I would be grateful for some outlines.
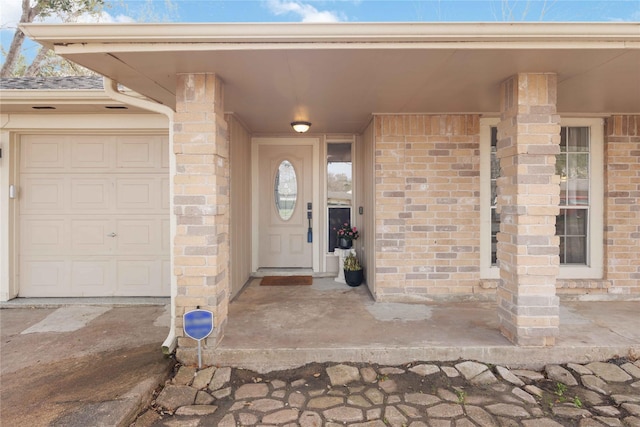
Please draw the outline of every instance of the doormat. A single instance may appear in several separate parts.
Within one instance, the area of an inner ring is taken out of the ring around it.
[[[291,286],[312,285],[312,276],[264,276],[261,281],[260,286]]]

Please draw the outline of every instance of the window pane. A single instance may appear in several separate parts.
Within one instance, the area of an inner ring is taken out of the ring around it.
[[[560,132],[561,137],[560,146],[561,152],[566,152],[567,150],[567,128],[565,127],[561,127],[561,134]]]
[[[567,129],[567,151],[577,152],[585,152],[589,151],[589,127],[571,127]]]
[[[568,154],[568,161],[569,162],[568,169],[568,178],[572,179],[575,178],[589,178],[589,154]]]
[[[566,158],[566,154],[562,153],[556,156],[556,175],[560,175],[560,206],[566,205],[567,191],[567,181]]]
[[[560,238],[560,264],[586,264],[587,256],[587,243],[588,210],[584,209],[561,209],[561,214],[557,217],[556,226],[556,233]]]
[[[491,138],[491,179],[494,180],[499,177],[500,173],[500,166],[499,161],[497,157],[497,128],[492,127]]]
[[[337,246],[337,230],[342,224],[346,223],[350,223],[351,209],[350,207],[343,208],[339,208],[329,207],[329,225],[328,229],[329,231],[328,235],[329,243],[329,252],[334,252],[334,250]]]
[[[492,207],[491,214],[491,264],[496,266],[497,262],[497,234],[499,231],[500,225],[500,221],[499,214],[497,214],[496,209]]]
[[[556,156],[556,174],[560,176],[562,178],[560,179],[567,179],[567,175],[566,154],[561,154]]]
[[[290,219],[294,211],[297,199],[297,182],[295,169],[289,161],[285,160],[280,163],[280,164],[276,173],[274,187],[274,199],[276,208],[281,219],[285,221]]]
[[[556,236],[560,236],[562,238],[565,234],[565,211],[567,210],[561,209],[559,214],[556,218]]]
[[[586,237],[567,237],[565,240],[565,264],[586,264]]]
[[[583,209],[565,209],[566,227],[566,234],[576,236],[586,236],[587,226],[587,210]]]
[[[571,205],[588,206],[589,202],[589,181],[586,179],[577,179],[575,180],[570,180],[566,182],[566,205]]]
[[[495,180],[491,182],[491,203],[490,203],[492,207],[495,207],[497,203],[497,184]]]
[[[351,150],[351,143],[331,143],[327,145],[327,201],[329,206],[350,206],[352,201],[352,173]]]
[[[588,205],[589,201],[589,154],[576,154],[570,153],[567,154],[568,162],[568,174],[566,182],[565,180],[566,192],[564,199],[567,205]]]

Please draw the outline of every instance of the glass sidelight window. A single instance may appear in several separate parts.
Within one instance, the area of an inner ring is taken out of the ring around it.
[[[497,201],[497,179],[500,174],[500,164],[497,155],[497,127],[491,127],[491,139],[490,162],[490,180],[491,190],[490,194],[491,226],[491,265],[493,266],[497,265],[497,233],[499,232],[500,224],[499,214],[498,214],[496,209]]]
[[[327,143],[327,196],[328,218],[328,251],[332,253],[337,245],[337,238],[335,229],[346,222],[351,223],[351,213],[353,200],[352,159],[351,154],[352,142]]]

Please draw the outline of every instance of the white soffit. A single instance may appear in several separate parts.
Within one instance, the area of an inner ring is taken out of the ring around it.
[[[56,52],[161,103],[175,107],[175,74],[213,72],[225,81],[225,110],[235,112],[253,131],[262,133],[287,132],[290,120],[303,119],[313,122],[314,132],[359,133],[372,113],[495,113],[499,109],[498,86],[503,80],[519,72],[552,72],[558,75],[558,107],[560,112],[589,115],[607,112],[640,113],[640,24],[510,23],[476,24],[437,23],[433,24],[403,24],[112,24],[96,25],[74,24],[62,25],[30,24],[23,27],[30,38],[55,48]]]

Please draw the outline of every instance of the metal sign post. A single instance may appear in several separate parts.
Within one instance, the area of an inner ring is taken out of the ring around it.
[[[201,341],[205,338],[210,335],[213,330],[213,313],[207,310],[197,309],[185,313],[183,317],[183,325],[185,334],[198,341],[198,368],[202,369],[201,354]]]

